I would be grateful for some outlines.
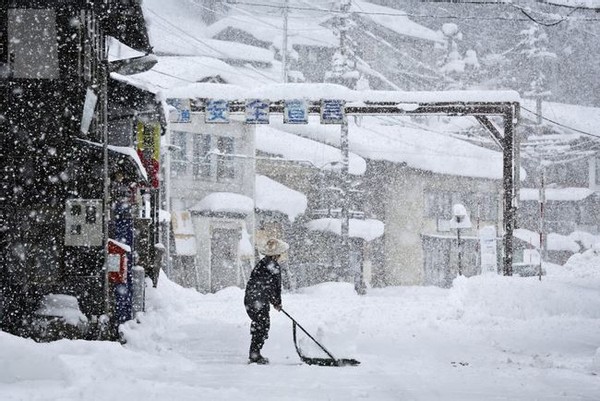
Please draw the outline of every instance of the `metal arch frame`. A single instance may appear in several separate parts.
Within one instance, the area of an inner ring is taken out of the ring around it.
[[[513,276],[513,235],[515,227],[518,204],[518,184],[520,180],[520,157],[518,137],[515,128],[519,117],[520,107],[519,102],[509,101],[488,102],[470,101],[460,101],[458,102],[436,102],[414,103],[414,108],[404,108],[396,102],[365,102],[359,105],[349,103],[344,106],[345,115],[352,116],[386,115],[403,116],[421,115],[472,116],[484,127],[498,146],[503,150],[503,274],[507,276]],[[229,102],[229,113],[234,114],[244,114],[246,105],[245,101],[238,100]],[[270,102],[269,113],[274,114],[284,114],[284,100]],[[307,108],[309,114],[320,114],[321,108],[321,101],[308,101]],[[191,110],[197,112],[205,112],[205,102],[201,101],[193,104]],[[502,129],[496,126],[489,118],[491,116],[501,117],[503,121]]]

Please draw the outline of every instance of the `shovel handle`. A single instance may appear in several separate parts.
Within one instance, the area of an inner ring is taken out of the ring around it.
[[[332,359],[336,361],[338,360],[322,345],[309,333],[291,316],[282,308],[281,311],[282,312],[298,327],[313,341]]]

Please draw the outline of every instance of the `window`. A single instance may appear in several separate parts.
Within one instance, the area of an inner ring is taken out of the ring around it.
[[[487,221],[495,221],[498,216],[498,197],[494,194],[490,194],[471,192],[443,191],[429,190],[425,192],[425,216],[430,218],[447,219],[452,218],[452,211],[453,205],[460,203],[464,205],[469,213],[472,220],[478,218]]]
[[[9,9],[7,15],[8,23],[7,36],[8,58],[4,66],[5,70],[8,62],[8,71],[14,78],[31,79],[55,79],[59,76],[58,53],[55,10],[28,9]],[[0,70],[2,67],[2,59],[0,59]]]
[[[452,193],[448,191],[440,191],[428,190],[425,194],[425,216],[428,217],[441,218],[450,219],[452,211]]]
[[[234,178],[235,174],[235,168],[234,157],[230,156],[217,156],[217,180],[227,179]],[[219,153],[226,154],[234,154],[234,139],[231,137],[217,137],[217,149]]]
[[[187,139],[188,133],[176,131],[172,133],[172,143],[174,146],[172,153],[172,172],[174,176],[182,176],[187,174],[187,171],[189,162],[187,156]]]
[[[194,160],[193,173],[195,178],[206,178],[212,176],[212,166],[209,154],[211,150],[211,136],[207,134],[199,134],[194,136]]]

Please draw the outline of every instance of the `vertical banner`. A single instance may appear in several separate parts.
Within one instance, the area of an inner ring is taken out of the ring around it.
[[[320,112],[321,118],[321,124],[343,124],[346,117],[344,108],[345,104],[345,100],[331,99],[321,99],[321,108]]]
[[[215,99],[210,99],[206,102],[205,111],[205,123],[229,123],[229,102],[225,100]]]
[[[245,107],[245,120],[247,124],[269,124],[270,108],[270,104],[269,100],[265,99],[247,99]]]
[[[153,188],[159,188],[159,183],[160,143],[161,128],[159,123],[149,123],[145,124],[141,121],[138,121],[137,126],[137,152],[149,178]]]
[[[308,124],[308,117],[307,102],[302,99],[293,99],[291,100],[285,100],[284,107],[284,123],[289,124]]]

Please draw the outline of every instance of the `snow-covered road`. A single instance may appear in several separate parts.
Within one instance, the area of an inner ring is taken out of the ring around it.
[[[125,346],[112,343],[69,341],[41,344],[0,333],[0,400],[262,400],[500,400],[599,400],[600,394],[600,273],[585,264],[583,269],[553,268],[545,279],[488,276],[456,280],[452,289],[425,287],[400,287],[370,290],[367,296],[357,296],[349,284],[329,283],[284,294],[284,308],[293,316],[337,357],[353,357],[363,362],[357,367],[320,367],[301,364],[294,348],[290,321],[282,313],[272,312],[272,328],[263,353],[272,360],[269,366],[246,365],[250,322],[243,309],[243,290],[231,287],[216,294],[203,295],[162,279],[158,289],[148,289],[147,311],[138,323],[130,323],[124,328],[128,342]],[[323,356],[305,337],[300,339],[303,350],[311,356]]]

